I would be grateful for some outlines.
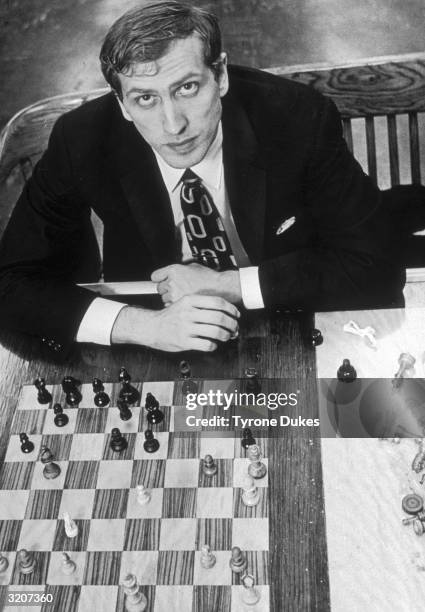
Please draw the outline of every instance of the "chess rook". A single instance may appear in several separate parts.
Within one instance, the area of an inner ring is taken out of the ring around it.
[[[45,384],[45,380],[42,378],[38,378],[34,381],[34,385],[38,391],[37,398],[38,403],[43,404],[47,404],[52,400],[52,396],[48,390],[46,388]]]
[[[136,577],[132,574],[128,574],[124,579],[122,583],[123,590],[126,596],[125,603],[125,610],[128,612],[145,612],[147,605],[147,600],[145,596],[140,589]]]
[[[33,553],[23,549],[17,552],[17,563],[19,571],[23,574],[26,575],[32,574],[34,571],[36,566],[35,559]]]
[[[20,433],[19,436],[21,444],[21,451],[26,454],[31,453],[34,449],[34,445],[28,438],[27,434],[23,433]]]
[[[95,393],[94,398],[94,402],[95,406],[99,407],[103,407],[107,406],[110,402],[110,398],[108,394],[104,390],[104,386],[102,382],[99,378],[94,378],[92,384],[93,392]]]
[[[252,478],[257,479],[263,478],[266,475],[267,471],[266,465],[261,461],[261,453],[260,449],[258,445],[253,445],[248,447],[247,451],[247,455],[251,463],[248,467],[248,473]]]

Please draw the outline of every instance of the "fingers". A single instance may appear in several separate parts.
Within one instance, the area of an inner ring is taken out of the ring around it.
[[[198,323],[195,328],[197,337],[206,338],[212,340],[216,340],[222,342],[226,342],[230,339],[231,335],[230,331],[219,326],[206,324],[200,324]]]
[[[170,269],[174,266],[167,266],[156,270],[151,274],[151,278],[152,282],[159,283],[167,279],[170,272]]]
[[[204,309],[195,309],[194,314],[195,317],[194,321],[198,323],[219,326],[224,329],[228,330],[231,334],[235,334],[238,330],[238,322],[235,318],[230,316],[223,312],[219,311],[212,311]]]
[[[240,314],[239,310],[232,304],[223,298],[219,297],[210,296],[202,295],[192,295],[186,297],[190,298],[191,305],[196,308],[202,309],[213,310],[221,311],[226,313],[232,317],[239,318]]]
[[[205,352],[210,352],[214,351],[217,347],[217,343],[211,340],[204,338],[192,337],[189,342],[188,350],[197,350]]]

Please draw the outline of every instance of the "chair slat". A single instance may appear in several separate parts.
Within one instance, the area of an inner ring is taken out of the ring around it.
[[[397,134],[397,130],[396,115],[388,115],[387,118],[388,138],[389,154],[390,170],[391,184],[392,186],[400,184],[400,173],[399,156]]]
[[[417,113],[409,113],[409,135],[410,151],[411,163],[412,183],[420,183],[421,181],[420,161],[419,144],[419,137],[418,122]]]
[[[366,129],[367,160],[368,164],[368,173],[371,178],[377,183],[377,169],[376,150],[375,133],[374,122],[373,117],[366,117],[365,121]]]
[[[353,154],[353,139],[352,132],[351,119],[347,118],[344,118],[342,122],[343,128],[343,135],[348,147],[349,151]]]

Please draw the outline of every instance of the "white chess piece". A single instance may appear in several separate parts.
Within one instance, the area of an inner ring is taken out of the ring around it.
[[[201,566],[205,569],[209,569],[213,567],[216,563],[216,559],[215,555],[211,552],[211,549],[209,545],[203,545],[201,549],[201,555],[200,562]]]
[[[63,574],[68,575],[70,575],[74,573],[76,569],[76,565],[74,561],[71,559],[67,553],[63,552],[62,555],[62,566],[61,566]]]
[[[4,573],[8,568],[9,564],[8,560],[5,556],[0,553],[0,573]]]
[[[72,518],[71,520],[69,513],[65,511],[63,515],[65,532],[68,538],[75,538],[78,534],[78,527],[76,523]]]
[[[147,605],[147,600],[145,596],[141,591],[136,578],[133,574],[128,574],[124,579],[122,583],[123,589],[126,596],[125,605],[125,610],[128,612],[145,612]]]
[[[247,456],[251,462],[248,467],[248,471],[249,475],[256,479],[262,478],[266,475],[267,471],[266,465],[261,461],[261,451],[258,445],[250,445],[247,450]]]
[[[253,575],[245,574],[241,579],[244,588],[242,594],[242,600],[245,605],[252,606],[256,605],[260,599],[260,595],[259,591],[255,587],[255,581]]]
[[[151,500],[151,493],[149,490],[144,487],[145,486],[141,484],[136,486],[137,501],[139,505],[144,505],[148,504]]]
[[[251,476],[247,475],[244,480],[242,486],[243,489],[242,498],[243,503],[247,506],[255,506],[259,503],[260,499],[260,493],[257,486],[255,484],[254,480]]]

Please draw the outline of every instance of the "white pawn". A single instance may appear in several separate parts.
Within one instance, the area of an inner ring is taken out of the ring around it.
[[[213,567],[216,563],[216,559],[215,555],[211,552],[211,549],[209,545],[203,545],[201,549],[201,555],[200,562],[201,566],[205,569],[209,569]]]
[[[9,564],[8,560],[5,556],[0,553],[0,573],[4,573],[8,568]]]
[[[73,519],[71,519],[69,514],[68,512],[64,512],[63,516],[64,520],[64,526],[67,537],[71,538],[75,538],[78,534],[78,527],[76,523]]]
[[[69,555],[63,551],[62,556],[62,570],[63,574],[68,575],[70,575],[74,573],[76,569],[76,565],[74,561],[70,559]]]
[[[247,475],[245,478],[242,486],[243,490],[242,496],[242,500],[245,505],[250,507],[255,506],[259,503],[260,499],[260,493],[258,487],[255,485],[254,480],[251,476]]]
[[[259,591],[255,587],[255,581],[253,575],[245,574],[241,579],[244,589],[242,593],[242,599],[243,603],[249,606],[253,606],[258,603],[260,599],[260,595]]]
[[[122,584],[124,592],[126,596],[125,605],[125,610],[128,612],[145,612],[147,605],[147,600],[145,596],[141,591],[136,578],[133,574],[128,574],[124,579]]]
[[[247,450],[247,455],[251,463],[248,467],[248,471],[249,475],[256,479],[262,478],[266,475],[267,471],[266,465],[261,461],[261,451],[258,445],[250,445]]]
[[[151,492],[142,485],[141,484],[136,486],[137,496],[137,500],[138,504],[143,505],[144,505],[148,504],[151,500]]]

